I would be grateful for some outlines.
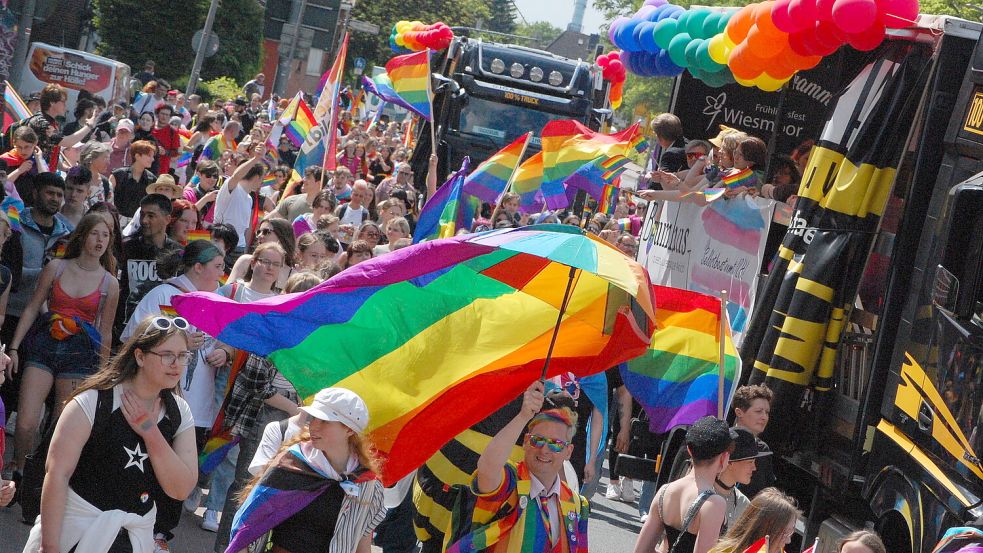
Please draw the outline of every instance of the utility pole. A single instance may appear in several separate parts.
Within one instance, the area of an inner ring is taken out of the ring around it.
[[[36,7],[36,0],[25,0],[17,30],[16,43],[12,59],[12,65],[11,80],[19,86],[22,70],[27,65],[26,61],[26,57],[29,46],[30,32],[33,26]]]
[[[282,97],[286,95],[286,91],[290,77],[292,73],[294,58],[299,41],[303,19],[303,15],[307,4],[307,0],[294,0],[295,4],[299,1],[299,8],[294,23],[294,32],[290,44],[286,58],[280,57],[279,64],[274,85],[274,91]]]
[[[205,58],[205,54],[208,47],[216,13],[219,4],[219,0],[211,0],[204,27],[202,33],[202,37],[197,50],[185,94],[188,97],[195,93],[200,75],[201,68]]]

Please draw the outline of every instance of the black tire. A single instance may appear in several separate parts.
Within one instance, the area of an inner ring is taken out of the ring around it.
[[[892,553],[912,553],[912,539],[909,528],[901,515],[893,510],[881,517],[877,524],[877,531],[886,547],[886,550]]]
[[[676,451],[671,465],[669,475],[665,483],[669,483],[678,479],[685,475],[691,469],[691,461],[686,447],[681,445]]]

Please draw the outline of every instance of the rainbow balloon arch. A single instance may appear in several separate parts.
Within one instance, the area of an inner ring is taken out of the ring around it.
[[[719,87],[733,82],[767,91],[777,91],[797,72],[815,67],[823,59],[845,44],[862,51],[874,50],[883,40],[887,29],[911,27],[915,22],[919,8],[918,0],[770,0],[731,10],[716,8],[693,8],[688,10],[664,0],[647,0],[633,16],[616,18],[609,27],[609,39],[620,50],[620,62],[626,70],[642,77],[675,77],[685,70],[711,87]]]

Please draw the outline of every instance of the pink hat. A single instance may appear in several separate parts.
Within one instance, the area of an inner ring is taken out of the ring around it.
[[[131,133],[135,132],[134,131],[134,126],[133,122],[129,119],[121,119],[117,125],[116,130],[118,132],[121,130],[125,130]]]

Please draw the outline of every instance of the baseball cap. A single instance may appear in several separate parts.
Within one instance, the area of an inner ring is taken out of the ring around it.
[[[326,421],[335,421],[340,422],[359,434],[364,432],[368,423],[368,408],[360,396],[348,389],[331,387],[323,389],[318,392],[309,406],[299,407],[302,411],[315,418]]]
[[[129,119],[121,119],[117,125],[116,130],[118,133],[120,130],[124,130],[134,133],[134,126],[133,122]]]
[[[696,461],[711,459],[729,450],[736,439],[737,434],[727,426],[725,421],[711,416],[707,416],[698,420],[688,429],[685,437],[686,443]]]
[[[744,429],[736,428],[731,431],[737,434],[734,441],[735,447],[730,457],[730,462],[754,459],[761,457],[773,455],[771,451],[762,451],[759,447],[756,439],[750,431]]]
[[[179,91],[175,89],[174,89],[167,91],[167,96],[177,96],[179,93]]]

